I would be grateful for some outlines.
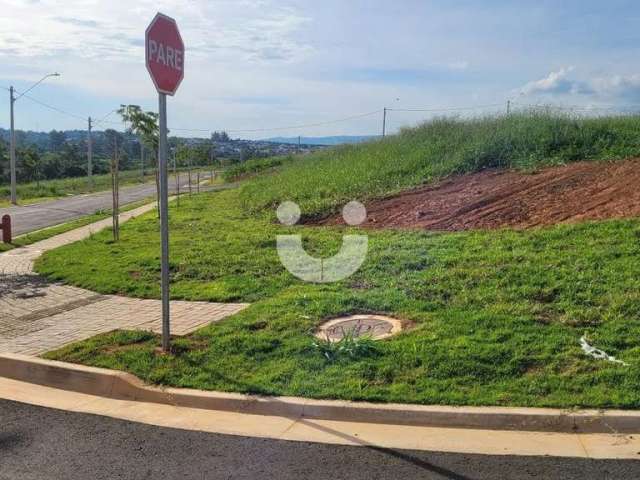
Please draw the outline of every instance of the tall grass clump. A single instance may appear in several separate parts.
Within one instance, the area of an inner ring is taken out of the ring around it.
[[[228,182],[240,179],[247,176],[272,169],[281,165],[286,162],[293,161],[295,157],[291,155],[285,156],[278,156],[262,158],[253,158],[232,166],[223,171],[223,179]]]
[[[319,217],[338,211],[343,204],[353,199],[363,201],[396,193],[405,189],[432,182],[450,174],[475,172],[490,168],[515,168],[529,170],[581,160],[606,160],[621,159],[640,155],[640,116],[626,116],[587,118],[544,111],[531,111],[502,116],[491,116],[473,119],[437,118],[415,127],[402,129],[399,134],[362,144],[340,146],[311,154],[294,162],[287,162],[280,166],[275,174],[257,177],[243,185],[240,195],[245,209],[251,213],[275,208],[282,200],[293,200],[299,204],[305,218]]]

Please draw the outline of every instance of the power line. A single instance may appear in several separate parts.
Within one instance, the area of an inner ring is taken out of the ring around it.
[[[384,110],[380,109],[327,121],[278,127],[225,130],[230,133],[252,133],[301,129],[329,125],[379,114]],[[512,101],[510,104],[537,109],[561,110],[578,112],[611,111],[631,111],[635,109],[640,109],[640,105],[617,106],[613,105],[605,106],[563,105],[564,106],[524,103]],[[502,103],[489,104],[472,106],[433,108],[386,108],[386,112],[415,112],[430,113],[443,112],[466,111],[503,107]],[[53,111],[84,122],[88,118],[49,104],[22,92],[21,96]],[[114,109],[98,120],[94,120],[93,124],[114,125],[120,125],[123,123],[106,119],[118,110]],[[175,127],[170,130],[178,132],[194,132],[209,133],[213,129],[183,128]],[[0,87],[6,90],[10,88]]]
[[[120,125],[124,122],[118,121],[114,121],[105,120],[101,121],[96,121],[95,123],[111,125]]]
[[[195,132],[208,132],[206,133],[213,131],[210,129],[199,129],[179,128],[169,128],[170,131],[176,131]]]
[[[307,124],[283,127],[264,128],[258,129],[230,130],[227,131],[230,133],[246,133],[255,132],[274,131],[296,129],[312,127],[322,126],[346,121],[354,119],[362,118],[381,113],[383,111],[380,109],[374,111],[333,120],[329,121]]]
[[[393,108],[387,108],[386,111],[407,112],[440,112],[453,111],[474,110],[488,108],[502,107],[505,105],[501,103],[502,104],[493,104],[473,106],[463,107],[434,108],[407,109]]]
[[[92,123],[101,124],[99,123],[116,124],[120,124],[121,122],[114,121],[110,121],[106,120],[109,116],[118,111],[118,109],[114,109],[105,115],[99,120],[92,121],[94,122]]]
[[[55,106],[51,105],[24,93],[21,93],[21,97],[26,98],[42,106],[51,110],[70,117],[84,121],[86,121],[87,117],[70,112]],[[100,123],[119,124],[122,122],[111,121],[107,121],[106,118],[117,111],[117,109],[114,109],[107,114],[100,120],[93,121],[93,123]],[[6,90],[9,91],[9,88],[5,87],[1,87]],[[14,89],[15,92],[20,93],[20,92]]]
[[[224,130],[229,133],[244,133],[259,132],[274,131],[296,129],[320,126],[332,124],[365,117],[380,113],[383,110],[374,111],[328,121],[306,124],[302,124],[289,126],[253,129]],[[170,131],[199,132],[211,132],[211,129],[180,128],[171,127]]]
[[[28,95],[24,94],[22,96],[40,105],[57,112],[66,115],[83,121],[87,118],[67,111],[54,106],[48,104]]]

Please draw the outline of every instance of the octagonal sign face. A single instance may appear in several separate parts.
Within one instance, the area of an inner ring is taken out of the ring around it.
[[[147,29],[145,34],[146,66],[158,92],[170,95],[174,95],[184,76],[184,66],[185,56],[184,45],[176,23],[174,19],[158,12]]]

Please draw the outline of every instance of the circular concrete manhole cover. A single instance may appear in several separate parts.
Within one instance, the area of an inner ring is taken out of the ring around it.
[[[402,330],[402,324],[400,320],[385,316],[379,315],[355,315],[346,317],[336,318],[322,324],[316,333],[316,337],[323,339],[328,339],[333,342],[337,342],[346,335],[352,333],[354,337],[368,337],[374,340],[378,340],[387,338],[398,333]]]

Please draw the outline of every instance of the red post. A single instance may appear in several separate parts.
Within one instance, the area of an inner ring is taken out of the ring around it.
[[[4,243],[11,243],[12,241],[11,219],[10,215],[6,214],[2,217],[2,222],[0,225],[2,232],[2,239]]]

